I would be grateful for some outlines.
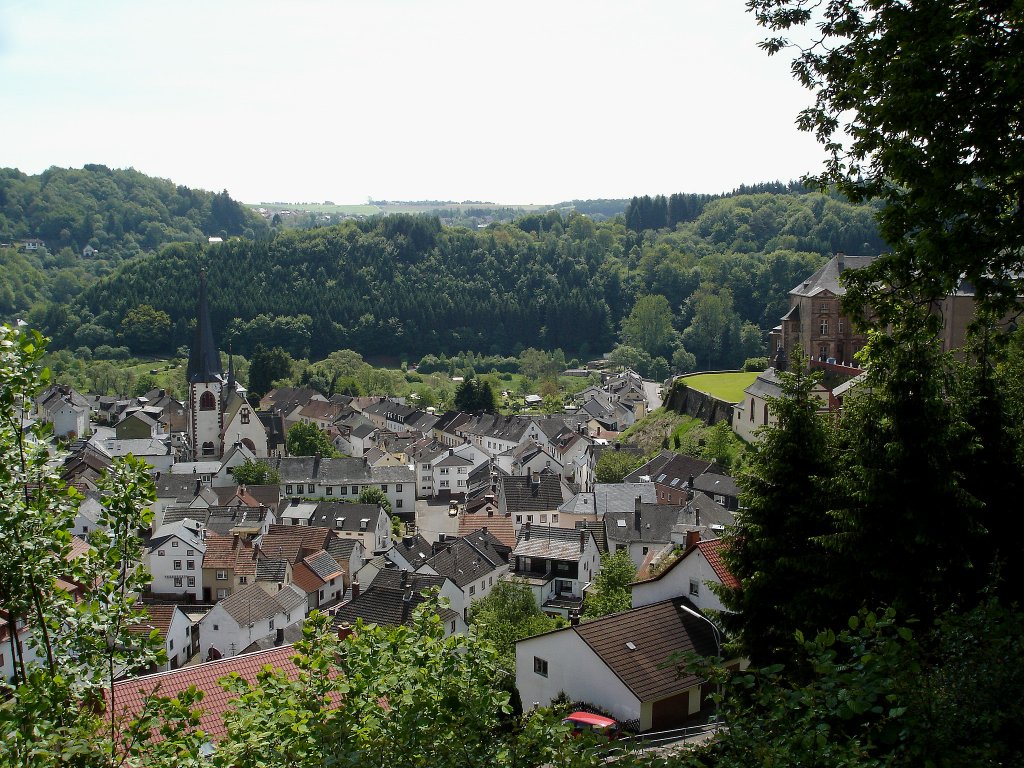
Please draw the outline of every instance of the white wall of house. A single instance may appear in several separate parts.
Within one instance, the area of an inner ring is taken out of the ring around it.
[[[717,611],[724,611],[724,606],[708,584],[720,582],[712,567],[699,549],[694,548],[684,558],[658,579],[640,582],[633,585],[632,592],[632,607],[635,608],[680,596],[687,596],[700,610]]]
[[[152,591],[159,594],[168,594],[193,595],[196,600],[201,600],[203,587],[202,568],[203,552],[187,541],[175,536],[165,541],[149,551],[146,566],[152,576]]]
[[[160,667],[160,671],[166,671],[175,669],[186,663],[189,659],[192,646],[192,632],[195,625],[183,611],[176,609],[173,613],[166,637],[164,639],[164,647],[167,659],[166,663]]]
[[[236,655],[253,642],[304,619],[307,613],[305,601],[289,613],[280,612],[272,617],[254,622],[250,625],[239,625],[231,615],[224,609],[222,604],[215,605],[200,622],[200,651],[202,660],[206,660],[211,647],[215,647],[226,657]]]
[[[385,483],[362,480],[349,483],[333,482],[298,482],[281,484],[281,490],[285,497],[293,497],[298,496],[342,501],[355,499],[365,488],[381,488],[391,504],[393,514],[407,513],[411,515],[415,513],[416,479],[414,470],[408,470],[408,479],[398,483],[394,482]]]
[[[58,437],[66,438],[73,433],[77,437],[85,436],[90,431],[89,408],[77,406],[64,402],[60,408],[48,414],[53,426],[53,434]]]
[[[516,643],[516,684],[526,711],[536,703],[547,707],[562,690],[573,700],[589,702],[606,709],[619,721],[641,718],[641,703],[637,698],[573,630],[570,628],[522,640]]]

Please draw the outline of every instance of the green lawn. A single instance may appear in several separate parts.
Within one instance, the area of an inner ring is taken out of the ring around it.
[[[699,374],[682,379],[686,385],[696,390],[705,392],[721,400],[732,403],[736,403],[743,400],[745,388],[755,381],[758,372],[729,372],[725,373],[715,373]]]

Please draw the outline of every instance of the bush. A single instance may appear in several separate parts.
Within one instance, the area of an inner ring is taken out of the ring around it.
[[[747,358],[743,366],[743,370],[747,372],[764,372],[768,367],[769,363],[767,357]]]

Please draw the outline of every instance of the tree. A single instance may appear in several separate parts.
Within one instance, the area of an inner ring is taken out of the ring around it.
[[[358,502],[362,504],[373,504],[382,508],[386,514],[390,515],[392,511],[392,506],[385,493],[378,487],[364,487],[358,497]]]
[[[621,483],[624,477],[643,464],[644,460],[643,456],[627,451],[607,449],[602,452],[595,466],[595,480],[600,483]]]
[[[455,409],[473,413],[495,413],[497,409],[497,400],[496,395],[489,382],[472,377],[459,384],[455,392]]]
[[[749,448],[745,470],[739,477],[744,508],[726,537],[728,544],[723,556],[740,587],[716,590],[729,613],[723,613],[723,621],[735,634],[739,648],[754,664],[791,663],[798,657],[794,632],[799,629],[808,634],[838,626],[851,613],[847,604],[837,605],[832,590],[837,579],[834,556],[828,553],[819,539],[835,532],[827,511],[830,507],[830,488],[838,460],[824,420],[817,415],[819,401],[811,392],[818,378],[804,372],[802,359],[793,361],[794,373],[780,372],[782,395],[768,404],[777,420],[761,428],[760,439]]]
[[[622,322],[622,343],[644,351],[652,357],[669,355],[677,335],[673,328],[673,314],[667,298],[659,294],[640,296],[629,314]]]
[[[275,381],[289,378],[292,374],[292,358],[285,350],[280,347],[267,348],[260,344],[255,347],[250,360],[249,381],[249,391],[255,397],[259,398],[269,392]]]
[[[527,584],[513,579],[499,581],[485,597],[470,604],[469,623],[480,638],[494,644],[503,668],[515,668],[515,641],[565,626],[564,619],[550,617],[543,613],[538,605],[531,589]]]
[[[740,346],[740,320],[733,308],[732,293],[726,288],[719,289],[703,286],[686,302],[685,313],[691,319],[681,337],[687,349],[696,356],[698,370],[712,370],[739,367],[746,356]]]
[[[298,422],[290,427],[287,434],[287,448],[290,455],[297,456],[311,456],[318,454],[322,457],[336,457],[338,454],[325,433],[317,425]]]
[[[280,485],[280,476],[277,470],[273,468],[264,460],[255,460],[245,459],[243,463],[233,469],[233,477],[238,484],[243,485]]]
[[[1024,154],[1024,137],[1016,119],[1024,99],[1024,34],[1019,7],[1013,3],[973,0],[956,4],[886,0],[834,0],[818,10],[801,0],[748,0],[747,7],[774,36],[761,45],[770,54],[795,48],[793,71],[798,80],[815,94],[815,103],[799,114],[798,127],[814,134],[829,154],[828,163],[815,182],[835,186],[855,201],[881,199],[880,230],[893,251],[849,278],[857,290],[850,306],[862,307],[862,299],[870,299],[882,326],[889,322],[888,300],[924,299],[951,294],[963,277],[977,289],[979,298],[1005,312],[1024,291],[1020,254],[1024,248],[1024,221],[1019,214],[1024,198],[1019,182]]]
[[[637,570],[629,554],[628,548],[623,548],[611,553],[602,554],[601,567],[594,577],[591,587],[586,596],[583,615],[585,619],[593,619],[610,614],[630,609],[632,605],[632,594],[630,586],[636,579]]]
[[[140,353],[149,353],[167,348],[168,343],[168,335],[171,325],[170,316],[165,312],[158,310],[147,304],[141,304],[126,312],[121,324],[122,335],[133,351]]]

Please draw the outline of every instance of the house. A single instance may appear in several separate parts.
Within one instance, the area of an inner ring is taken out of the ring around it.
[[[416,498],[446,497],[456,494],[464,498],[470,487],[469,478],[475,469],[488,461],[487,456],[470,443],[463,443],[456,446],[449,446],[434,438],[425,437],[408,448],[409,463],[413,464],[416,474]]]
[[[733,512],[739,509],[740,489],[735,479],[727,475],[723,475],[707,472],[696,477],[692,485],[693,489],[702,493],[711,498],[718,504]]]
[[[526,583],[531,589],[537,603],[545,613],[566,618],[582,607],[584,591],[600,569],[600,552],[593,533],[585,528],[577,530],[533,525],[528,522],[522,526],[510,563],[510,575]]]
[[[510,451],[499,455],[496,459],[499,468],[513,476],[523,476],[544,471],[553,472],[560,475],[564,474],[564,464],[544,447],[532,440]],[[565,479],[572,481],[571,477]]]
[[[739,582],[728,569],[722,557],[722,551],[728,545],[724,539],[701,540],[695,536],[682,556],[666,569],[654,577],[635,583],[632,587],[632,606],[636,608],[683,595],[702,611],[722,612],[725,608],[711,587],[715,583],[731,588],[739,588]]]
[[[416,571],[434,555],[434,548],[423,536],[418,533],[414,535],[403,535],[388,552],[388,557],[400,567],[409,570]]]
[[[206,548],[202,562],[203,582],[203,602],[212,603],[225,599],[239,589],[243,588],[255,581],[258,553],[250,538],[237,535],[222,535],[208,530],[205,539]]]
[[[716,656],[720,651],[717,629],[685,597],[677,597],[517,641],[516,646],[516,684],[525,708],[532,703],[548,706],[562,691],[575,701],[584,701],[600,706],[621,722],[636,721],[641,731],[663,730],[680,726],[705,708],[709,687],[705,680],[670,663],[674,654],[693,652],[705,656]]]
[[[345,592],[344,569],[330,553],[323,549],[304,557],[293,565],[290,584],[304,593],[307,598],[307,612],[332,606],[341,600]]]
[[[308,524],[333,531],[336,536],[342,538],[356,538],[360,541],[365,551],[372,553],[383,553],[391,548],[391,522],[389,516],[378,505],[340,502],[318,502],[315,507]]]
[[[120,458],[130,454],[135,457],[144,460],[153,470],[164,472],[171,470],[175,460],[171,446],[165,434],[159,438],[149,437],[141,438],[119,439],[115,436],[109,436],[108,428],[99,428],[89,440],[92,444],[102,448],[103,452],[112,458]]]
[[[558,473],[533,472],[528,476],[516,476],[499,475],[497,505],[502,514],[511,516],[517,531],[526,523],[545,525],[557,525],[560,506],[575,494],[564,482]]]
[[[146,566],[152,577],[151,587],[153,594],[166,595],[189,596],[197,601],[203,599],[204,589],[202,566],[205,549],[205,530],[201,524],[194,520],[186,518],[176,522],[163,525],[154,532],[149,543],[146,556]]]
[[[140,611],[145,611],[147,617],[140,623],[130,625],[128,629],[131,634],[148,635],[154,630],[158,631],[167,660],[151,671],[167,671],[175,669],[189,661],[198,651],[198,628],[182,609],[173,604],[141,603],[135,607]]]
[[[646,504],[654,504],[657,500],[657,491],[653,483],[649,482],[607,483],[596,484],[591,492],[583,492],[579,493],[559,507],[559,523],[562,527],[573,528],[579,527],[584,523],[599,523],[603,530],[605,518],[611,515],[632,513],[637,499]]]
[[[57,385],[49,388],[36,399],[36,411],[42,422],[52,424],[54,437],[73,440],[90,434],[90,402],[70,386]]]
[[[149,695],[157,695],[172,698],[192,688],[196,688],[205,694],[198,710],[198,728],[211,743],[215,743],[228,734],[223,715],[235,709],[234,700],[238,695],[222,687],[218,681],[234,674],[249,682],[255,682],[258,674],[266,668],[279,669],[292,679],[299,673],[294,661],[296,651],[289,645],[265,651],[230,657],[204,663],[190,665],[166,672],[116,681],[112,689],[111,706],[106,711],[111,714],[115,723],[127,722],[142,715]]]
[[[334,537],[328,540],[326,551],[332,556],[342,569],[342,580],[343,594],[348,592],[355,576],[363,566],[365,561],[365,551],[360,540]]]
[[[627,550],[634,565],[640,568],[651,555],[655,556],[672,547],[672,533],[681,516],[683,506],[667,505],[645,504],[637,497],[631,510],[605,513],[604,525],[609,551],[615,552],[623,549]]]
[[[272,457],[267,463],[280,474],[282,494],[286,497],[310,497],[320,499],[337,498],[342,501],[357,498],[362,490],[369,488],[380,488],[391,502],[392,513],[398,515],[412,515],[415,509],[415,471],[406,466],[398,467],[392,466],[372,467],[362,458],[323,458],[316,456],[303,457]]]
[[[722,475],[726,474],[724,470],[713,462],[663,450],[658,455],[624,477],[624,482],[654,482],[658,504],[681,505],[687,502],[695,479],[706,472]]]
[[[435,589],[448,603],[448,607],[443,607],[437,612],[445,626],[445,636],[465,632],[463,593],[449,578],[431,574],[417,573],[395,568],[384,568],[378,572],[369,587],[358,592],[353,588],[353,599],[335,610],[333,624],[337,628],[351,626],[361,619],[364,623],[388,626],[407,626],[411,624],[415,608],[428,600],[428,594]]]
[[[756,430],[770,423],[775,423],[776,419],[770,405],[771,400],[782,396],[781,380],[776,368],[769,368],[757,376],[754,382],[744,390],[744,399],[733,406],[732,427],[734,433],[747,442],[754,442],[758,439]],[[812,396],[817,397],[821,403],[819,412],[826,413],[830,402],[830,391],[820,383],[815,384],[811,392]]]
[[[183,507],[168,507],[163,514],[163,523],[167,524],[190,518],[198,522],[209,532],[214,532],[224,536],[237,536],[247,540],[251,540],[267,532],[270,526],[276,523],[276,518],[272,510],[265,507],[219,506],[212,506],[207,508]]]
[[[488,595],[496,582],[501,580],[508,571],[511,550],[484,528],[459,538],[440,542],[435,546],[435,553],[417,569],[417,573],[427,573],[447,577],[463,591],[465,609],[467,613],[471,603]]]
[[[497,505],[493,495],[488,494],[477,503],[469,504],[459,512],[457,535],[461,537],[481,529],[485,530],[505,546],[514,548],[517,540],[515,526],[510,514],[501,512]]]
[[[291,584],[274,590],[272,584],[267,584],[267,590],[261,583],[253,583],[235,592],[227,598],[217,603],[200,622],[200,651],[204,660],[235,656],[252,642],[303,620],[307,614],[307,596]]]
[[[85,492],[84,497],[79,503],[76,513],[75,520],[71,529],[71,535],[86,540],[91,532],[102,529],[99,521],[104,510],[99,491],[90,490]]]

